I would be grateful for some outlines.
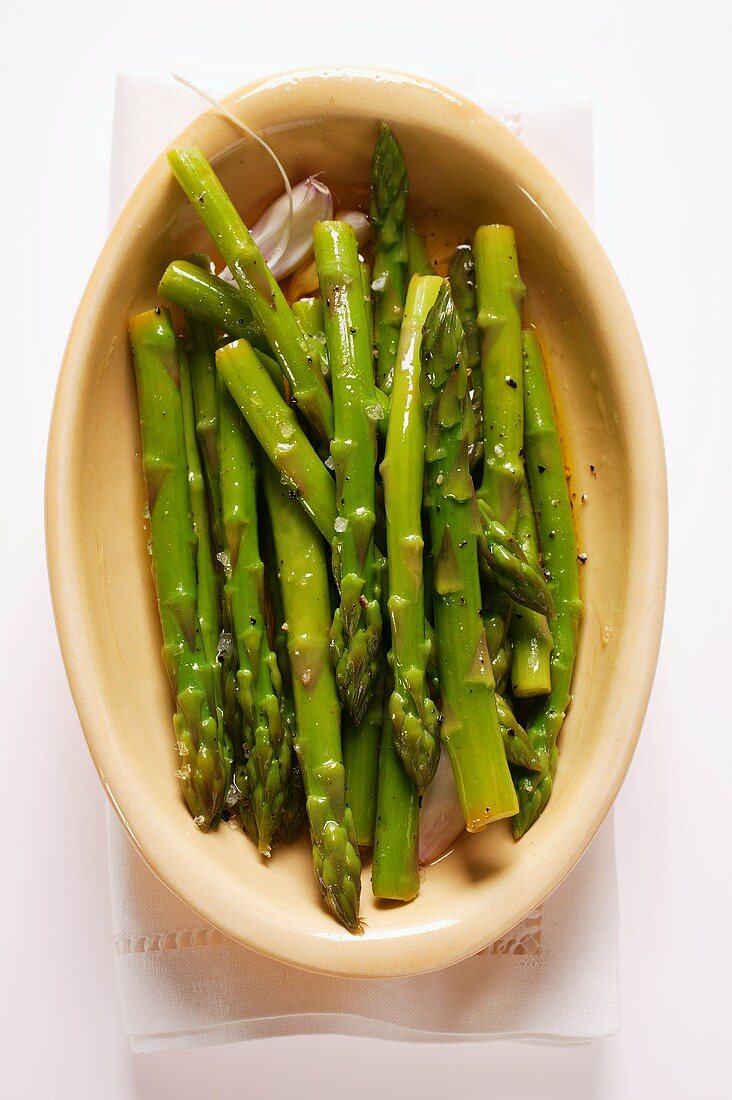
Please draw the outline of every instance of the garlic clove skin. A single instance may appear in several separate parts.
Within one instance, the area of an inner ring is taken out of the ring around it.
[[[371,225],[367,215],[360,211],[356,210],[346,210],[338,213],[335,220],[346,222],[353,228],[359,246],[364,244],[370,239],[371,233]]]
[[[293,219],[286,248],[280,256],[276,254],[287,225],[289,206],[286,195],[281,195],[268,209],[251,229],[251,234],[267,262],[274,277],[280,279],[290,274],[313,250],[312,233],[315,222],[331,219],[333,214],[333,198],[330,190],[320,179],[309,177],[293,187]]]
[[[430,864],[446,853],[465,830],[465,822],[460,806],[449,755],[443,744],[440,759],[436,773],[424,796],[419,817],[419,862],[423,865]]]
[[[277,198],[251,228],[250,232],[275,278],[282,279],[296,269],[313,252],[312,231],[316,222],[333,218],[333,199],[329,188],[320,179],[310,176],[292,188],[293,206],[293,217],[284,251],[282,245],[288,228],[289,208],[288,196],[283,194]],[[235,287],[236,281],[227,267],[219,273],[221,278]]]

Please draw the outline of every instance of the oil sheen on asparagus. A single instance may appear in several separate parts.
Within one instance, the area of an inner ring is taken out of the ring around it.
[[[453,240],[450,263],[432,253],[408,173],[408,150],[387,124],[375,122],[370,177],[362,180],[369,211],[339,210],[326,171],[295,184],[293,206],[281,195],[253,227],[200,149],[180,147],[167,154],[172,174],[210,238],[210,254],[168,254],[159,273],[160,305],[129,319],[129,333],[138,395],[151,556],[178,764],[171,768],[196,826],[207,832],[228,818],[250,836],[250,858],[274,857],[306,829],[324,914],[359,935],[362,854],[372,850],[371,888],[374,897],[405,905],[421,890],[419,860],[438,856],[463,828],[474,833],[508,817],[518,839],[533,825],[549,801],[559,760],[559,736],[570,701],[581,611],[577,542],[548,369],[537,334],[524,324],[519,241],[509,225],[469,226],[472,241]],[[235,193],[247,195],[244,176]]]

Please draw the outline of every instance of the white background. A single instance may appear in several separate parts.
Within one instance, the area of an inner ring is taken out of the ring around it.
[[[588,1098],[727,1096],[730,1010],[730,744],[728,689],[730,658],[730,461],[723,446],[732,400],[729,324],[732,223],[729,165],[732,33],[728,4],[706,0],[688,4],[616,0],[599,8],[585,2],[365,0],[352,15],[332,3],[167,0],[48,4],[0,0],[2,143],[0,183],[0,346],[1,766],[0,1092],[12,1099],[205,1098],[217,1093],[280,1098],[409,1097]],[[132,1056],[122,1035],[111,942],[103,798],[68,693],[50,615],[43,546],[42,489],[46,435],[55,380],[71,318],[106,232],[111,117],[116,69],[184,71],[240,61],[243,81],[272,70],[331,62],[374,64],[425,73],[449,65],[488,72],[497,97],[592,96],[595,103],[596,229],[628,293],[645,343],[666,435],[671,493],[671,551],[666,629],[651,709],[616,815],[621,906],[623,1023],[620,1035],[585,1048],[553,1049],[508,1044],[428,1047],[329,1037],[276,1040],[185,1053]]]

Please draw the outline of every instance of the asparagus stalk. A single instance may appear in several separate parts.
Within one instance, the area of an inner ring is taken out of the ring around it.
[[[175,260],[168,265],[158,286],[158,292],[161,297],[184,310],[189,317],[225,332],[235,338],[247,339],[260,350],[268,351],[268,346],[241,292],[190,258],[186,260]]]
[[[428,787],[439,761],[439,715],[427,689],[426,665],[429,646],[425,636],[424,582],[423,567],[424,546],[421,517],[424,465],[425,434],[424,411],[420,389],[420,352],[423,326],[443,282],[436,276],[415,276],[409,286],[395,369],[385,456],[381,465],[387,520],[387,538],[389,569],[389,593],[388,606],[392,636],[391,662],[394,684],[388,707],[394,728],[393,742],[408,774],[421,793]]]
[[[326,561],[322,543],[313,537],[312,527],[301,508],[293,501],[272,467],[265,463],[263,479],[274,536],[285,615],[287,619],[287,637],[297,721],[296,748],[305,788],[307,811],[311,833],[315,873],[322,896],[339,920],[353,933],[362,931],[358,915],[360,892],[360,859],[353,817],[347,805],[340,736],[341,715],[334,674],[328,658],[328,632],[330,625],[330,607]]]
[[[374,832],[377,809],[377,796],[379,761],[379,749],[384,721],[384,682],[378,682],[363,721],[359,726],[347,712],[343,714],[342,745],[346,782],[346,797],[353,816],[359,847],[371,847],[374,842]]]
[[[541,769],[541,762],[538,755],[533,748],[526,732],[515,717],[509,704],[501,693],[507,677],[500,663],[501,657],[491,659],[496,686],[495,702],[504,748],[508,762],[530,770],[537,771]],[[434,631],[426,623],[426,633],[431,646],[427,670],[428,677],[438,686],[437,659],[437,646]],[[503,627],[503,636],[494,635],[493,639],[497,646],[497,654],[502,654],[504,646],[509,645],[503,622],[498,616],[492,619],[488,615],[485,622],[495,629]],[[502,681],[499,686],[499,675]]]
[[[500,589],[518,603],[542,613],[553,615],[553,600],[537,558],[528,559],[516,538],[495,518],[484,501],[478,500],[481,525],[481,532],[478,545],[481,564],[488,567],[491,578]]]
[[[362,290],[356,237],[351,227],[342,221],[318,222],[314,229],[314,250],[324,308],[324,322],[331,372],[336,430],[330,449],[336,475],[336,497],[338,513],[332,547],[334,571],[341,601],[335,613],[330,634],[330,645],[341,702],[358,724],[362,722],[378,677],[378,654],[382,623],[376,574],[374,541],[375,503],[376,423],[378,415],[367,315]]]
[[[462,244],[457,247],[450,264],[448,275],[455,304],[463,326],[467,350],[467,364],[472,403],[475,419],[475,430],[476,438],[471,454],[471,468],[475,467],[483,456],[483,388],[481,370],[481,358],[480,339],[477,323],[476,285],[475,265],[472,247],[468,244]]]
[[[194,405],[195,432],[199,443],[203,460],[203,473],[210,506],[214,541],[219,551],[224,545],[221,524],[221,502],[218,472],[217,433],[218,404],[214,355],[215,347],[214,331],[210,325],[187,316],[187,358],[189,363]],[[205,263],[207,257],[200,257],[201,263]]]
[[[197,610],[200,644],[204,660],[201,671],[212,677],[217,710],[223,707],[223,694],[221,667],[218,662],[218,651],[221,628],[221,591],[213,551],[206,491],[198,445],[191,364],[183,351],[179,350],[178,362],[181,406],[188,477],[189,501],[196,542]]]
[[[507,761],[511,764],[527,770],[538,772],[542,770],[542,763],[539,755],[533,747],[526,731],[517,720],[507,701],[496,691],[496,708]]]
[[[418,790],[404,769],[394,742],[394,725],[387,714],[383,728],[379,757],[378,802],[372,869],[372,889],[375,897],[389,900],[408,901],[417,896],[420,885],[418,863],[418,831],[420,799]]]
[[[528,698],[547,694],[551,690],[550,657],[553,642],[546,616],[527,607],[516,607],[509,630],[513,652],[511,671],[512,692],[516,698]],[[519,501],[517,538],[525,554],[536,560],[538,559],[538,540],[532,503],[528,487],[525,483],[520,490]]]
[[[210,165],[199,148],[173,149],[168,154],[169,163],[177,180],[212,237],[237,282],[242,295],[287,378],[292,391],[292,398],[324,444],[329,445],[333,430],[333,411],[329,393],[319,370],[313,369],[295,318],[261,253]]]
[[[375,148],[372,165],[370,217],[372,226],[374,255],[373,286],[375,297],[375,343],[379,386],[386,394],[390,395],[406,290],[407,252],[404,227],[408,179],[402,152],[388,124],[382,122]]]
[[[316,298],[304,298],[292,303],[292,309],[306,344],[308,355],[314,365],[320,370],[327,382],[330,372],[324,329],[322,302]]]
[[[237,675],[238,699],[242,715],[243,734],[247,748],[246,769],[249,796],[256,826],[259,852],[267,856],[280,827],[289,790],[292,750],[286,722],[281,709],[282,685],[276,657],[270,649],[267,635],[264,602],[263,564],[260,556],[257,515],[255,443],[226,387],[220,382],[218,441],[223,524],[228,557],[225,588],[239,669]]]
[[[473,430],[462,328],[450,292],[448,281],[444,282],[424,327],[421,351],[422,364],[421,387],[428,418],[426,452],[431,539],[434,557],[434,607],[443,716],[442,737],[449,751],[467,829],[474,832],[483,829],[490,821],[515,814],[518,804],[505,757],[496,711],[494,685],[482,616],[477,546],[480,529],[476,499],[467,459]]]
[[[504,691],[508,682],[513,655],[510,639],[506,637],[495,650],[489,650],[491,657],[491,665],[497,693]]]
[[[478,495],[489,507],[493,515],[513,534],[516,528],[519,489],[523,479],[523,381],[521,334],[521,310],[525,289],[519,274],[516,244],[513,229],[502,224],[479,227],[474,240],[474,257],[476,277],[477,322],[481,337],[481,354],[483,401],[484,461],[483,476]]]
[[[549,586],[554,600],[556,616],[552,623],[551,691],[533,717],[527,731],[532,743],[542,760],[542,771],[536,776],[521,777],[517,784],[519,812],[514,823],[515,836],[520,837],[528,830],[542,812],[551,792],[557,756],[556,741],[571,699],[571,684],[582,605],[580,594],[576,538],[562,452],[553,405],[538,341],[533,331],[526,331],[523,338],[526,428],[525,433],[526,468]]]
[[[281,713],[284,724],[284,736],[290,747],[294,748],[296,733],[296,722],[292,686],[292,678],[287,647],[286,620],[278,576],[277,561],[271,522],[267,509],[260,499],[259,518],[260,542],[264,567],[266,594],[269,598],[269,616],[271,631],[271,648],[276,658],[282,684]],[[296,754],[291,751],[291,767],[289,784],[282,814],[280,833],[285,843],[291,843],[300,832],[305,819],[305,797],[302,777]]]
[[[372,286],[372,272],[371,265],[361,257],[359,261],[363,294],[368,323],[369,341],[373,354],[374,348],[374,310]]]
[[[223,346],[231,340],[240,338],[249,340],[279,391],[284,394],[286,382],[279,363],[270,356],[268,343],[254,327],[241,318],[246,306],[239,292],[221,279],[199,268],[197,262],[175,261],[169,265],[158,287],[159,294],[185,311],[190,323],[191,319],[219,330],[228,335],[218,345]]]
[[[407,261],[408,279],[411,283],[413,275],[426,276],[434,276],[434,270],[428,256],[422,237],[411,218],[408,215],[405,219],[405,228],[407,247]]]
[[[198,827],[205,831],[217,824],[230,783],[231,760],[216,696],[216,675],[203,650],[197,581],[197,553],[204,553],[196,535],[190,509],[189,474],[180,387],[181,381],[178,343],[168,311],[154,310],[133,317],[129,327],[137,384],[143,448],[143,466],[147,485],[153,564],[163,639],[162,656],[177,702],[174,726],[181,763],[178,773],[184,797]],[[205,595],[200,610],[208,630],[214,627]]]
[[[278,392],[257,354],[246,341],[240,340],[221,348],[216,354],[217,369],[267,457],[329,543],[333,537],[336,514],[335,483],[305,435],[294,412]]]

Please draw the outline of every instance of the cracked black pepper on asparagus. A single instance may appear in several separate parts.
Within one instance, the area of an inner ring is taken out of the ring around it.
[[[482,224],[470,244],[456,240],[449,265],[431,254],[409,203],[408,164],[395,134],[382,122],[373,153],[369,213],[335,210],[327,179],[308,178],[293,188],[292,205],[281,197],[250,231],[203,152],[193,147],[169,152],[172,172],[210,236],[218,260],[199,255],[170,259],[157,290],[175,314],[159,307],[130,319],[163,658],[174,695],[175,772],[195,824],[205,832],[236,816],[263,856],[295,840],[307,818],[316,881],[326,906],[350,932],[360,932],[361,852],[373,847],[372,891],[379,898],[408,903],[420,890],[419,856],[443,854],[419,839],[440,834],[434,822],[456,814],[469,832],[510,817],[517,839],[536,821],[550,797],[558,758],[558,737],[569,704],[581,609],[577,548],[562,448],[539,340],[523,321],[524,296],[516,237],[508,225]]]

